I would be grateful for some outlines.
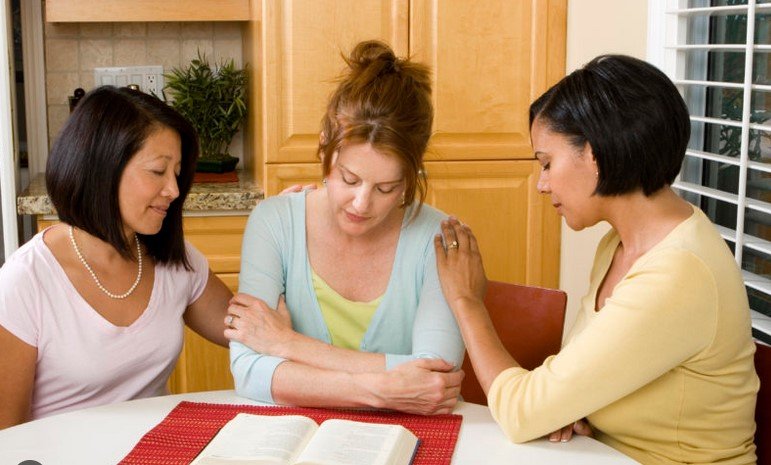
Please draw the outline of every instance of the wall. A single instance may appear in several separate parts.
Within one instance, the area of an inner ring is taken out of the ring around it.
[[[197,54],[198,49],[206,55],[212,63],[233,58],[238,67],[243,66],[242,40],[241,24],[234,22],[196,22],[174,23],[159,22],[155,23],[45,23],[45,47],[47,107],[49,146],[69,115],[68,98],[78,86],[87,91],[94,87],[93,67],[162,65],[166,74],[173,68],[187,65]],[[231,146],[231,154],[240,158],[243,152],[241,134],[237,134]]]
[[[648,0],[570,0],[568,8],[566,73],[570,73],[598,55],[608,53],[620,53],[646,59]],[[572,231],[563,220],[561,238],[560,288],[568,292],[568,310],[566,318],[566,327],[570,327],[574,321],[581,298],[586,292],[595,249],[598,242],[610,227],[605,222],[579,232]]]

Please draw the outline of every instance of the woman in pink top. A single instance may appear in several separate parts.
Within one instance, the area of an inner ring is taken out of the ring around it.
[[[226,347],[223,322],[231,292],[209,269],[205,257],[182,239],[182,206],[192,182],[198,150],[197,136],[191,125],[175,111],[156,98],[141,92],[105,86],[86,94],[68,120],[52,148],[46,171],[46,187],[61,222],[39,233],[12,255],[0,271],[0,400],[0,428],[68,410],[163,394],[167,381],[181,350],[184,324],[211,341]]]

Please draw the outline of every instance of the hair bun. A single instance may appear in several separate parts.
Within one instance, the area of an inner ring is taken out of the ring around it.
[[[401,60],[396,57],[392,49],[386,44],[379,41],[372,40],[359,43],[352,51],[346,61],[354,74],[360,74],[371,77],[375,77],[392,72],[399,72],[401,68]]]

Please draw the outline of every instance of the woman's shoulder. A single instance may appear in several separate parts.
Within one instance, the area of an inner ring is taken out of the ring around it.
[[[286,222],[298,215],[304,215],[305,205],[305,192],[283,194],[274,196],[261,200],[254,208],[250,214],[249,221],[259,221],[272,224]]]
[[[736,268],[736,263],[730,250],[713,223],[709,219],[700,209],[694,208],[694,214],[675,227],[661,242],[651,249],[648,259],[667,260],[682,263],[686,271],[697,263],[710,270],[714,273],[719,273],[727,268],[731,269]]]
[[[165,273],[176,276],[200,273],[203,269],[208,273],[209,264],[205,255],[194,245],[185,238],[184,244],[187,261],[191,269],[189,269],[181,263],[156,263],[156,272]]]
[[[684,224],[637,260],[629,271],[629,276],[659,276],[654,281],[660,283],[661,291],[689,295],[692,299],[707,302],[716,301],[718,293],[725,292],[731,287],[742,288],[742,281],[736,263],[723,240],[715,241],[710,230],[702,230],[703,225]]]
[[[63,283],[61,282],[63,274],[58,272],[55,267],[59,266],[51,252],[43,241],[41,232],[32,238],[12,254],[0,269],[0,295],[7,297],[20,298],[24,295],[34,300],[34,296],[43,293],[46,288],[59,288]]]
[[[11,275],[15,276],[21,274],[27,275],[32,273],[37,269],[41,267],[50,265],[50,260],[53,256],[42,239],[43,232],[41,231],[24,244],[11,255],[0,269],[0,275],[5,279]]]
[[[447,214],[436,208],[428,204],[424,204],[419,207],[419,211],[417,211],[417,206],[411,207],[405,211],[405,229],[412,227],[415,231],[423,231],[428,230],[432,232],[436,231],[439,227],[441,222],[449,217]]]
[[[270,211],[292,211],[304,207],[305,203],[305,198],[306,192],[299,192],[295,193],[281,194],[265,198],[258,202],[254,209],[255,210]]]
[[[439,210],[429,205],[424,204],[417,213],[409,210],[405,211],[405,216],[399,242],[399,247],[410,251],[401,254],[401,258],[409,258],[414,259],[420,257],[428,257],[432,260],[431,256],[434,250],[434,239],[435,235],[440,233],[440,223],[449,217]]]
[[[188,260],[192,267],[196,270],[203,268],[208,268],[208,261],[204,254],[199,250],[191,243],[185,240],[185,249]]]

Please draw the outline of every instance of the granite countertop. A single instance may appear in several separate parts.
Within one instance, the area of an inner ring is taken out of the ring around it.
[[[194,183],[184,205],[184,211],[198,212],[213,211],[249,211],[265,196],[262,187],[255,183],[250,172],[238,171],[239,182],[225,183]],[[17,198],[17,214],[42,215],[54,215],[55,212],[46,191],[44,174],[40,173],[33,178],[27,188]]]

